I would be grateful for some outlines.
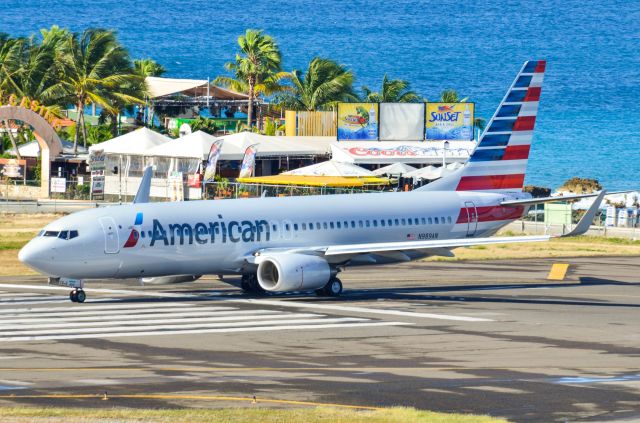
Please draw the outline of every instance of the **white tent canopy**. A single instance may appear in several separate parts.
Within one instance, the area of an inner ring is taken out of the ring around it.
[[[352,177],[375,176],[373,172],[350,163],[340,162],[333,160],[323,162],[286,172],[282,174],[289,175],[314,176],[331,176]]]
[[[21,157],[40,157],[40,147],[37,141],[35,140],[19,145],[18,147]],[[74,154],[73,143],[65,140],[61,140],[62,144],[62,154]],[[77,150],[79,154],[87,154],[87,149],[80,145],[78,145]],[[13,155],[16,155],[15,149],[11,148],[8,152]]]
[[[257,157],[260,158],[294,156],[322,156],[329,154],[329,142],[323,139],[332,137],[309,137],[309,139],[302,139],[302,137],[287,137],[267,136],[250,132],[239,132],[241,133],[232,134],[221,137],[223,141],[220,160],[242,160],[246,148],[251,145],[258,144],[257,149]]]
[[[373,171],[374,175],[405,175],[418,169],[414,167],[403,163],[393,163],[393,164],[382,167]]]
[[[144,127],[123,135],[101,143],[95,144],[89,147],[90,152],[98,150],[102,150],[106,153],[112,154],[135,155],[145,155],[149,149],[171,141],[171,138],[163,135]]]
[[[222,88],[212,84],[208,80],[190,79],[164,78],[159,77],[146,77],[145,80],[146,85],[152,99],[173,94],[182,93],[195,96],[200,95],[208,95],[216,98],[225,99],[248,99],[247,95]]]
[[[217,139],[217,138],[202,131],[197,131],[188,135],[170,141],[150,149],[145,152],[144,156],[173,157],[193,158],[201,160],[205,160],[208,156],[211,146]]]
[[[441,167],[427,166],[416,170],[403,176],[410,177],[419,179],[423,179],[432,180],[438,179],[464,166],[463,164],[456,162],[445,165],[445,167]]]

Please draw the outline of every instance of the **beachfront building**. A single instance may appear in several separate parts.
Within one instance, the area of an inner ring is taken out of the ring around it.
[[[248,105],[248,98],[246,94],[236,92],[211,84],[209,80],[148,77],[145,80],[149,93],[148,106],[143,120],[149,124],[158,122],[171,131],[180,127],[182,123],[188,123],[194,119],[200,117],[211,119],[220,127],[222,132],[235,131],[240,123],[246,122],[246,113]],[[256,110],[260,110],[263,100],[257,99],[253,102]]]

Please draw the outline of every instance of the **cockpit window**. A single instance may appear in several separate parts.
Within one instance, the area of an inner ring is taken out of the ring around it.
[[[68,239],[72,239],[76,237],[78,237],[78,231],[76,230],[71,230],[70,232],[69,230],[69,235]]]
[[[57,236],[62,239],[67,239],[68,237],[68,231],[64,230],[65,231],[60,231],[59,235]]]
[[[43,236],[46,237],[57,237],[59,233],[59,231],[45,231]]]
[[[42,230],[36,235],[39,237],[44,235],[45,231],[43,230]]]

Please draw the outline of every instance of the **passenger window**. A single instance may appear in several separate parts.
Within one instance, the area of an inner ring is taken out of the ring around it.
[[[444,224],[446,223],[446,221],[445,217],[441,217],[441,223]]]
[[[64,240],[68,239],[68,231],[61,231],[58,236],[61,239],[66,239]]]
[[[399,226],[400,222],[399,224],[399,219],[395,219],[394,222],[396,226]]]
[[[385,225],[385,220],[383,219],[382,218],[380,222],[382,227],[386,226]]]
[[[359,222],[359,226],[360,228],[364,227],[363,222],[361,219]]]
[[[415,218],[414,220],[414,224],[417,225],[421,224],[420,223],[418,218]]]
[[[321,223],[319,222],[316,223],[316,228],[317,230],[321,230]]]
[[[408,225],[412,225],[413,223],[412,224],[412,219],[410,218],[408,218]]]
[[[421,223],[424,225],[426,224],[426,220],[423,216],[421,219]]]
[[[329,223],[330,229],[334,229],[334,222],[331,222]]]
[[[323,227],[326,231],[327,227],[328,229],[327,222],[323,222]]]
[[[375,227],[379,226],[376,224],[379,222],[377,220],[373,220],[373,226]]]
[[[435,217],[434,220],[435,224],[439,224],[439,222],[438,217]]]
[[[451,216],[449,216],[447,217],[447,221],[450,225],[452,223],[452,219]]]
[[[351,228],[355,228],[356,226],[355,221],[351,221]]]
[[[404,219],[401,219],[401,223],[403,226],[406,225],[406,219],[402,218]]]
[[[431,224],[429,225],[433,224],[432,218],[430,216],[428,219],[428,224]]]
[[[312,230],[314,229],[313,223],[309,223],[309,229]]]
[[[298,231],[298,224],[297,223],[293,225],[295,231]]]
[[[289,231],[290,230],[290,226],[287,222],[287,224],[285,224],[285,230]]]
[[[337,223],[336,221],[337,228],[340,229],[341,229],[341,223],[339,220]]]
[[[370,228],[370,221],[368,220],[365,221],[367,229],[369,226]]]
[[[302,230],[305,231],[306,231],[307,227],[306,223],[302,223],[301,226],[302,226]]]
[[[387,224],[388,222],[388,226],[392,226],[393,224],[393,223],[392,219],[388,219]]]
[[[277,225],[273,224],[272,227],[273,231],[276,232],[277,232]]]
[[[348,221],[344,221],[344,227],[346,230],[349,226]]]

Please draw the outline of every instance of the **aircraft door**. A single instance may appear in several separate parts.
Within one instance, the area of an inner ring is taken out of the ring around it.
[[[119,240],[118,229],[115,220],[111,217],[103,217],[99,219],[99,221],[103,230],[105,238],[105,245],[104,252],[107,254],[115,254],[119,252]]]
[[[478,217],[477,211],[476,207],[474,203],[469,201],[470,202],[465,202],[465,208],[467,215],[468,228],[467,229],[467,236],[470,237],[475,235],[477,229]]]

